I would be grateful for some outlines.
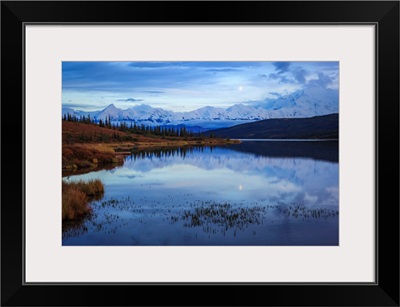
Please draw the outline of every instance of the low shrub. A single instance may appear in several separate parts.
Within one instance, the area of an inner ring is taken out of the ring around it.
[[[68,159],[72,158],[74,157],[74,153],[72,149],[67,147],[63,147],[62,150],[62,156]]]
[[[88,203],[88,199],[86,195],[75,187],[65,189],[63,184],[62,203],[62,219],[64,220],[68,219],[71,220],[79,217],[85,215],[90,212],[90,208],[87,203]]]
[[[78,168],[88,168],[93,167],[93,163],[88,162],[90,161],[84,160],[75,160],[75,164],[76,164]]]
[[[90,196],[94,196],[100,194],[104,194],[104,186],[100,180],[96,179],[97,180],[90,180],[90,181],[86,183],[82,181],[77,182],[78,188],[87,195]]]
[[[95,199],[99,199],[104,193],[104,185],[100,180],[97,179],[86,182],[82,181],[74,182],[68,182],[62,181],[62,220],[70,220],[78,218],[83,216],[91,212],[91,209],[88,204],[90,200]]]
[[[103,152],[92,148],[88,148],[83,146],[65,145],[62,149],[62,167],[67,169],[68,167],[71,168],[71,165],[75,164],[79,169],[92,168],[100,164],[120,163],[121,161],[115,159],[115,153],[109,152]]]

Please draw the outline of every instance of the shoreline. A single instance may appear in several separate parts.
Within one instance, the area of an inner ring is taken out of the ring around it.
[[[206,139],[202,140],[164,140],[160,141],[158,140],[154,142],[149,141],[143,142],[133,142],[117,143],[117,146],[112,146],[113,143],[110,144],[112,148],[117,149],[121,149],[125,148],[124,144],[129,146],[125,147],[128,149],[141,150],[148,148],[161,147],[170,147],[193,146],[217,146],[222,145],[238,144],[242,142],[240,140],[222,139]]]
[[[160,148],[173,148],[180,147],[203,146],[221,146],[241,143],[241,140],[221,139],[208,139],[200,140],[164,140],[154,139],[154,141],[130,142],[132,141],[122,142],[98,143],[82,143],[62,144],[62,177],[81,174],[85,174],[93,171],[97,171],[105,169],[111,169],[124,164],[124,157],[130,155],[135,152]],[[78,153],[86,156],[77,158]]]

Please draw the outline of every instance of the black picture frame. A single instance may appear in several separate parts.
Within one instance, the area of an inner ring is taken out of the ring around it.
[[[230,1],[173,2],[137,1],[42,1],[2,1],[1,6],[1,210],[1,305],[6,306],[120,306],[124,305],[193,306],[207,305],[226,306],[399,306],[399,1],[344,1],[340,2],[322,1],[260,1],[250,2]],[[23,275],[24,269],[23,213],[24,199],[24,101],[24,24],[33,23],[144,23],[187,24],[191,23],[258,24],[372,24],[376,26],[376,166],[376,282],[365,284],[339,283],[303,284],[267,283],[201,283],[93,284],[25,284]]]

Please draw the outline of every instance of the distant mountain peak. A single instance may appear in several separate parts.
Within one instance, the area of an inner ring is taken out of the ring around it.
[[[110,109],[108,108],[117,109],[115,105],[112,103],[108,105],[105,109]]]
[[[132,109],[155,109],[149,105],[145,104],[138,104],[140,105],[136,105],[132,107],[130,108]]]
[[[72,114],[78,116],[89,115],[96,120],[108,118],[116,122],[127,121],[133,121],[147,125],[163,125],[170,124],[177,125],[182,124],[209,127],[226,127],[235,125],[246,122],[252,122],[265,119],[280,118],[303,118],[338,113],[338,95],[337,91],[326,89],[319,87],[310,87],[304,90],[299,90],[287,95],[272,99],[267,99],[258,103],[253,102],[251,105],[243,103],[238,103],[226,108],[206,106],[187,112],[175,112],[152,106],[145,104],[140,104],[132,106],[124,110],[117,107],[112,103],[102,110],[91,112],[76,111],[70,108],[63,107],[62,114]]]

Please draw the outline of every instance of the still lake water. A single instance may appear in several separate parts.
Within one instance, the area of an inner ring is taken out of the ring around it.
[[[62,245],[275,245],[339,245],[338,141],[295,142],[285,141],[244,141],[240,144],[217,147],[196,147],[167,149],[136,153],[126,157],[124,165],[117,168],[62,178],[68,181],[99,179],[104,183],[105,193],[102,199],[91,203],[93,214],[81,222],[65,226],[62,233]]]

